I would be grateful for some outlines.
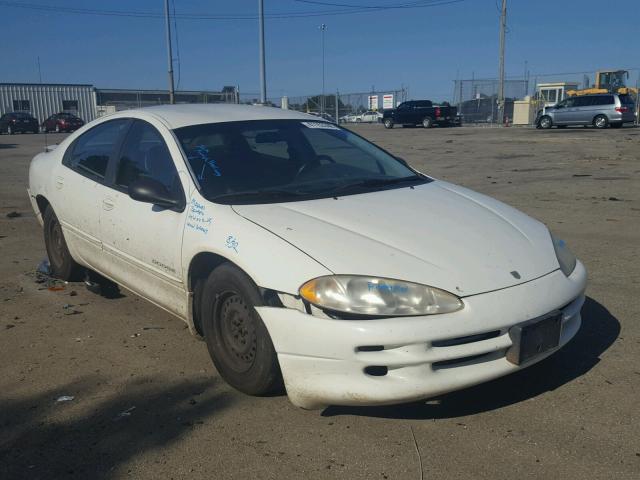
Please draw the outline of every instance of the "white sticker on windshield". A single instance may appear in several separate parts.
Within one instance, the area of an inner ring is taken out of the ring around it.
[[[327,122],[316,122],[312,121],[310,122],[302,122],[302,124],[309,128],[322,129],[326,129],[341,130],[337,126],[331,123]]]

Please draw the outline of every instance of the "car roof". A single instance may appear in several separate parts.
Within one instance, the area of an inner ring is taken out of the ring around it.
[[[163,120],[170,128],[174,129],[192,125],[238,121],[263,120],[293,119],[318,121],[318,117],[291,110],[285,110],[278,108],[263,106],[228,104],[185,104],[183,105],[163,105],[123,111],[108,117],[112,118],[133,116],[142,118],[147,114],[154,116]]]

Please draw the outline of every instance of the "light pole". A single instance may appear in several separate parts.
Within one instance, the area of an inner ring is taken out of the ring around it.
[[[321,115],[325,110],[325,38],[324,36],[327,25],[323,23],[318,27],[321,31],[322,56],[322,88],[320,105],[320,109]]]
[[[266,78],[265,55],[264,28],[264,9],[263,0],[259,0],[259,38],[260,60],[260,85],[261,89],[260,94],[260,103],[265,105],[267,100],[266,95]]]
[[[175,104],[174,93],[174,84],[173,69],[172,54],[171,35],[169,13],[169,7],[168,0],[165,0],[164,5],[165,9],[166,31],[167,50],[168,56],[168,66],[169,88],[169,104]]]
[[[500,21],[500,34],[499,39],[500,43],[499,47],[500,51],[499,54],[499,74],[498,97],[498,125],[504,125],[505,103],[504,89],[505,79],[505,68],[504,64],[505,60],[505,35],[507,11],[507,0],[502,0],[502,5]]]

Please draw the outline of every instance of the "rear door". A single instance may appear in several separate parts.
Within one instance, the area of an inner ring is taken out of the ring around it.
[[[120,142],[130,122],[128,119],[118,119],[101,123],[81,135],[68,147],[63,158],[63,166],[55,171],[53,181],[55,192],[55,202],[53,207],[63,228],[67,242],[73,254],[95,270],[104,271],[105,263],[102,254],[102,245],[100,237],[100,218],[101,198],[109,188],[104,185],[109,162],[114,159]]]
[[[183,233],[186,217],[186,210],[176,211],[134,200],[128,194],[128,188],[136,179],[151,178],[163,184],[169,192],[177,198],[185,198],[185,193],[188,189],[188,175],[181,157],[178,164],[174,160],[169,145],[173,148],[176,158],[180,155],[172,136],[163,125],[135,119],[123,142],[118,158],[109,174],[111,188],[101,197],[100,224],[104,252],[110,263],[109,276],[146,298],[181,317],[186,317],[186,288],[183,282],[181,255]]]

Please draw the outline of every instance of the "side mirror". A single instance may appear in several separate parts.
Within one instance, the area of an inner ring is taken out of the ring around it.
[[[185,208],[184,198],[178,199],[174,198],[165,186],[156,180],[147,177],[143,177],[134,181],[129,185],[128,192],[129,196],[134,200],[155,205],[163,208],[181,211]]]

